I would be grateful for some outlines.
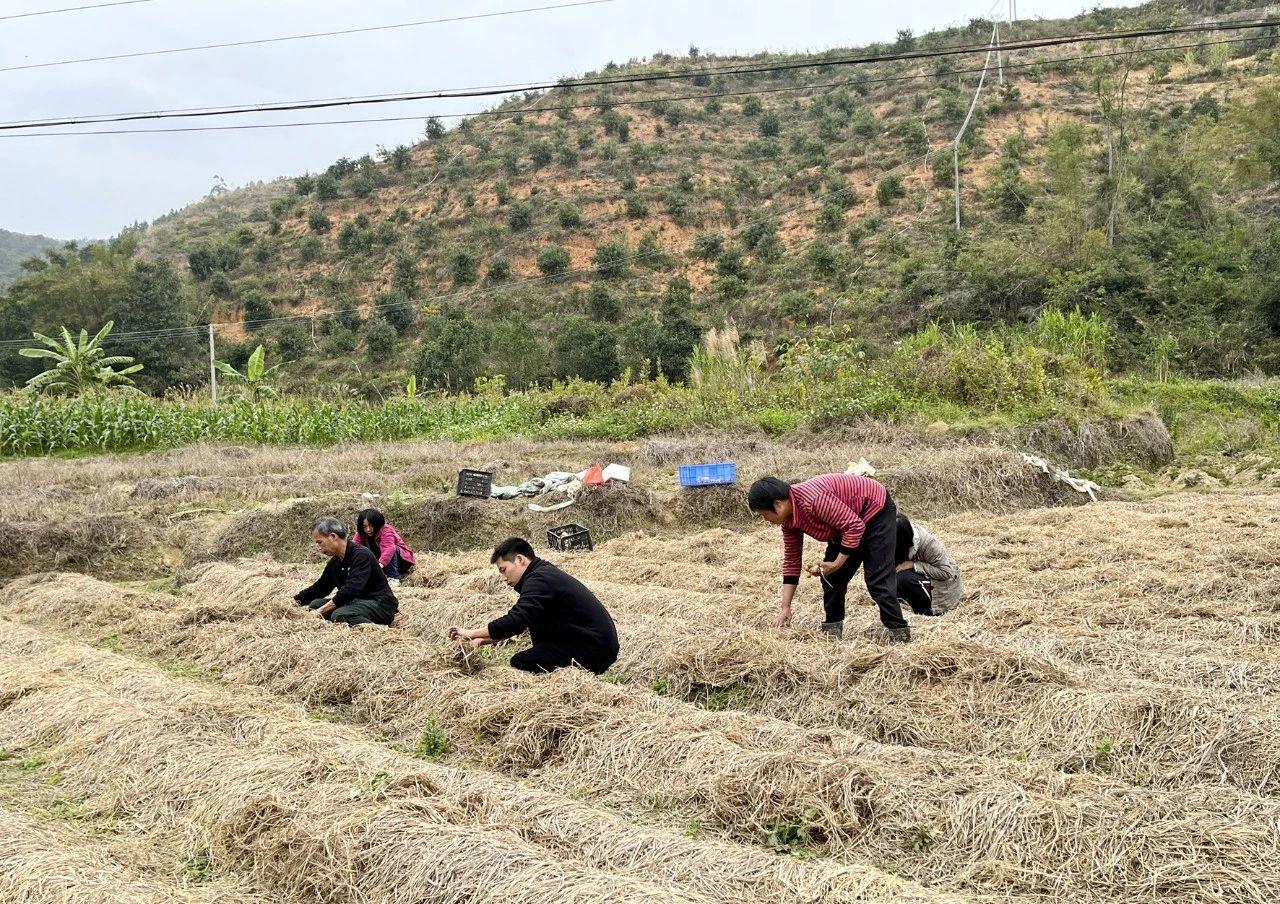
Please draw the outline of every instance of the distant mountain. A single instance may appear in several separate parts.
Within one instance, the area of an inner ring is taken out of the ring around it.
[[[28,235],[0,229],[0,292],[15,280],[20,273],[19,264],[24,260],[49,248],[60,247],[64,242],[41,235]]]

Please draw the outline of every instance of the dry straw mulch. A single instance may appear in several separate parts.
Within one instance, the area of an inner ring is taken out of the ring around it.
[[[0,684],[22,691],[0,713],[0,745],[40,753],[59,769],[66,792],[79,795],[94,815],[124,819],[167,843],[184,840],[220,873],[237,875],[289,900],[424,902],[508,900],[520,902],[707,901],[945,902],[955,900],[870,869],[819,861],[805,862],[631,823],[613,814],[477,771],[461,771],[414,760],[345,727],[308,720],[301,710],[253,693],[172,677],[153,667],[20,626],[0,624]]]
[[[737,712],[707,712],[633,688],[616,687],[574,672],[537,679],[493,668],[470,678],[440,664],[434,646],[402,630],[347,631],[307,621],[286,600],[291,570],[210,566],[185,589],[185,601],[160,596],[115,602],[115,588],[77,577],[18,584],[5,593],[4,611],[17,618],[97,634],[115,632],[153,654],[215,670],[230,683],[253,683],[306,703],[340,704],[350,719],[407,742],[431,719],[446,727],[464,757],[513,775],[532,775],[546,787],[703,823],[747,842],[786,822],[806,825],[813,846],[834,856],[890,866],[920,880],[952,883],[969,891],[1127,901],[1147,900],[1155,889],[1170,900],[1264,901],[1277,892],[1280,880],[1267,866],[1279,853],[1274,827],[1280,808],[1273,800],[1220,785],[1165,789],[1141,788],[1105,775],[1070,775],[1048,765],[870,742],[842,729],[806,730],[790,722]]]

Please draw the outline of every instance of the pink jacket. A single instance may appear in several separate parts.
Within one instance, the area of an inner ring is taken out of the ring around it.
[[[390,524],[385,524],[378,535],[379,557],[379,564],[384,567],[390,562],[394,552],[398,550],[403,561],[410,565],[416,564],[415,556],[396,529]],[[368,546],[368,538],[358,532],[353,539],[358,545]]]

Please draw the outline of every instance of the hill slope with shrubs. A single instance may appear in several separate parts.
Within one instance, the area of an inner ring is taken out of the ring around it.
[[[993,23],[974,19],[968,26],[812,57],[656,56],[595,71],[547,92],[522,95],[449,128],[432,118],[422,142],[336,162],[324,171],[215,195],[101,248],[44,258],[0,301],[0,328],[6,336],[115,317],[118,330],[218,322],[220,357],[239,367],[261,342],[297,389],[318,385],[374,400],[402,394],[410,374],[422,389],[469,390],[477,377],[501,374],[512,389],[568,377],[688,379],[690,355],[707,329],[731,323],[767,363],[777,363],[799,336],[843,342],[876,359],[893,354],[894,342],[939,322],[1019,329],[1049,311],[1080,312],[1107,325],[1101,370],[1230,377],[1280,367],[1280,232],[1274,219],[1280,86],[1274,73],[1275,30],[1188,35],[1011,52],[1004,56],[1003,83],[991,73],[960,147],[963,230],[955,230],[951,143],[973,98],[983,53],[845,66],[847,57],[987,44]],[[1128,10],[1098,10],[1072,20],[1019,22],[1004,41],[1198,21],[1206,15],[1257,18],[1261,10],[1160,2]],[[148,390],[204,380],[195,341],[136,354],[149,368]],[[674,72],[682,78],[616,85],[575,83]],[[108,284],[89,301],[64,289],[87,279]],[[14,357],[0,376],[20,382],[36,365]],[[794,63],[799,69],[745,71]]]

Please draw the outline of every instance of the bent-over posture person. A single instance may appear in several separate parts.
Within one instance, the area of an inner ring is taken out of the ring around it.
[[[354,541],[373,552],[390,584],[395,586],[416,567],[416,557],[395,527],[387,522],[381,512],[375,508],[367,508],[357,512],[357,527]]]
[[[911,557],[914,547],[914,537],[913,524],[906,516],[899,514],[897,518],[895,559],[896,579],[896,590],[899,602],[908,605],[915,614],[930,616],[934,616],[931,581],[916,571]]]
[[[861,566],[869,594],[878,606],[880,617],[892,643],[910,642],[911,630],[902,615],[896,591],[895,562],[897,522],[895,505],[885,485],[867,477],[845,474],[826,474],[792,484],[771,476],[756,481],[748,491],[749,508],[765,520],[782,528],[784,554],[780,614],[774,621],[774,627],[786,627],[792,623],[792,605],[802,569],[804,535],[828,543],[823,563],[812,565],[807,572],[822,579],[825,617],[823,632],[842,637],[848,584]]]
[[[503,541],[494,551],[491,558],[503,578],[520,596],[507,615],[491,621],[486,627],[468,630],[453,626],[446,631],[450,640],[468,641],[475,646],[506,640],[528,630],[533,646],[512,656],[511,666],[528,672],[543,673],[575,665],[600,675],[617,660],[619,644],[614,621],[599,600],[587,587],[552,564],[539,558],[528,540],[516,537]]]
[[[918,523],[911,523],[911,544],[900,567],[906,566],[912,573],[929,582],[933,613],[940,615],[956,607],[963,593],[961,573],[956,562],[940,539]],[[900,589],[903,576],[907,572],[899,571]]]
[[[365,624],[390,625],[398,610],[398,602],[378,561],[370,550],[348,539],[345,525],[336,517],[324,517],[313,525],[312,538],[318,549],[329,558],[319,579],[312,585],[296,594],[295,599],[299,605],[307,605],[319,616],[333,622],[355,626]],[[331,591],[335,591],[331,600],[327,598]]]

